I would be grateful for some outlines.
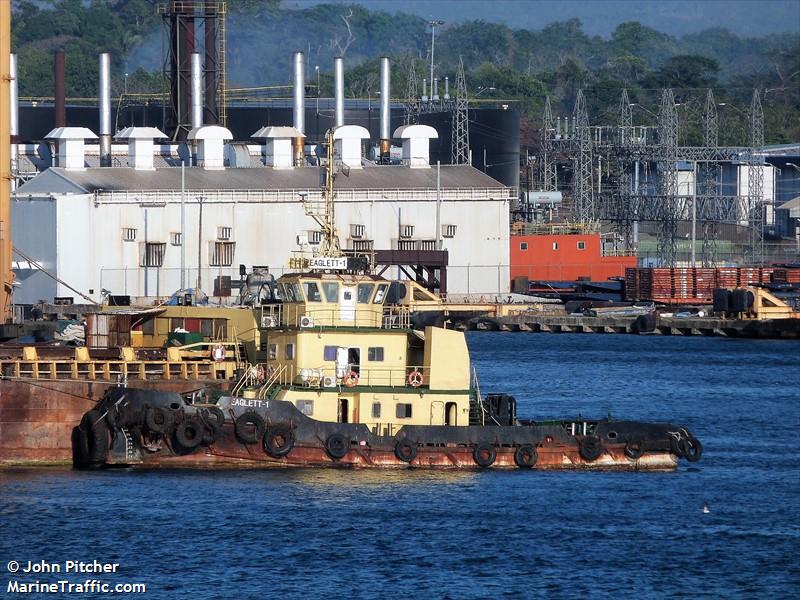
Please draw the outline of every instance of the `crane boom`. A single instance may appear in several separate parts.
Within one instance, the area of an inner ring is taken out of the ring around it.
[[[10,75],[11,27],[11,0],[0,0],[0,289],[0,325],[9,322],[11,315],[11,306],[14,274],[12,270],[12,246],[10,220],[11,165],[10,148]]]

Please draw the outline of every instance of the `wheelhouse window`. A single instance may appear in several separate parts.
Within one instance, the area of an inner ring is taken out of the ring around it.
[[[303,297],[300,285],[296,282],[286,282],[282,285],[284,292],[284,300],[288,302],[303,302]]]
[[[577,244],[577,249],[580,250],[584,250],[586,246],[585,241],[578,241]]]
[[[520,250],[525,251],[529,250],[528,249],[528,243],[526,242],[521,242],[520,245]]]
[[[378,284],[373,301],[374,304],[382,304],[384,300],[386,295],[386,291],[388,287],[388,284]]]
[[[324,346],[324,355],[323,359],[326,361],[336,361],[338,346]]]
[[[372,296],[372,293],[374,288],[374,284],[368,283],[362,283],[358,285],[358,298],[357,300],[359,304],[365,304],[369,303]]]
[[[408,403],[398,403],[396,406],[396,418],[400,419],[403,418],[412,418],[412,404]]]
[[[329,303],[334,303],[338,302],[339,288],[339,284],[336,282],[323,282],[322,285],[325,298]]]
[[[379,402],[373,402],[372,405],[372,418],[377,419],[381,418],[381,403]]]
[[[368,360],[372,362],[380,362],[384,361],[384,347],[368,347]]]
[[[311,281],[305,281],[303,285],[306,297],[309,302],[321,302],[322,299],[317,282]]]

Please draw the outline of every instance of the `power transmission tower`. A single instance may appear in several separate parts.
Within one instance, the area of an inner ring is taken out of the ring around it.
[[[574,160],[573,183],[573,209],[575,218],[579,223],[590,224],[595,222],[595,209],[593,200],[592,161],[592,141],[583,91],[579,89],[573,112],[573,117],[575,124],[575,137],[576,151]]]
[[[764,257],[763,235],[764,219],[763,183],[764,174],[763,159],[761,155],[764,145],[764,116],[759,92],[757,88],[753,92],[750,113],[750,134],[749,138],[750,152],[750,159],[748,163],[748,195],[747,218],[751,231],[751,254],[750,259],[753,264],[762,264]]]
[[[546,96],[543,117],[543,128],[541,138],[541,160],[540,164],[541,174],[541,189],[544,191],[556,191],[557,187],[556,176],[556,167],[553,157],[553,150],[552,137],[554,134],[554,127],[551,104],[548,96]]]
[[[420,110],[420,102],[417,90],[417,81],[415,69],[415,65],[416,59],[412,56],[410,59],[410,63],[407,80],[406,101],[404,108],[404,123],[408,125],[411,124],[417,124]]]
[[[470,162],[469,149],[468,99],[464,67],[462,58],[460,56],[456,79],[455,100],[453,110],[451,114],[452,121],[451,132],[451,164],[466,164]]]
[[[677,260],[677,223],[679,216],[679,210],[677,194],[677,166],[678,118],[672,89],[665,89],[662,94],[661,103],[658,115],[658,133],[659,159],[657,163],[659,198],[659,206],[657,210],[658,219],[660,223],[657,242],[659,257],[664,266],[674,267]]]
[[[717,190],[717,177],[719,170],[717,163],[709,161],[700,164],[697,173],[699,181],[695,183],[698,188],[696,197],[699,201],[697,215],[702,224],[702,266],[709,267],[716,265],[716,244],[718,233],[718,223],[721,217],[715,209],[718,203],[715,198]],[[708,89],[703,117],[703,134],[704,146],[708,148],[718,148],[718,117],[716,104],[712,90]]]
[[[626,248],[630,251],[634,246],[633,223],[635,219],[635,201],[631,187],[631,162],[617,155],[614,165],[616,169],[617,189],[613,194],[611,200],[613,204],[612,211],[615,217],[615,228],[623,240]],[[622,90],[619,108],[617,144],[619,148],[623,148],[632,143],[634,139],[632,124],[632,108],[626,88]]]

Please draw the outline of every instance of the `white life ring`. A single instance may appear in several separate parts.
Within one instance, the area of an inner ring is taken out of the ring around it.
[[[217,345],[213,347],[212,352],[212,357],[215,362],[221,362],[225,360],[226,355],[226,351],[223,345]]]

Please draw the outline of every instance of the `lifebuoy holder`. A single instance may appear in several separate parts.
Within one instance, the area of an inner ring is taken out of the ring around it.
[[[211,353],[212,359],[216,362],[221,362],[225,360],[226,352],[224,345],[215,345],[212,349]]]
[[[410,372],[407,379],[409,386],[416,388],[420,387],[424,382],[424,377],[422,372],[417,369]]]
[[[355,370],[351,370],[344,376],[343,380],[343,384],[347,387],[355,387],[358,383],[359,379],[359,375]]]

